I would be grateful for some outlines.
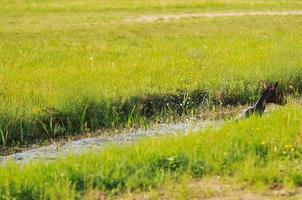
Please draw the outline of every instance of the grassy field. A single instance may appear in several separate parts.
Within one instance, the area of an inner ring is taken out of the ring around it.
[[[166,22],[146,23],[125,23],[123,19],[145,14],[222,11],[253,10],[298,10],[302,5],[300,1],[225,1],[219,0],[209,1],[129,1],[125,0],[115,1],[59,1],[19,1],[15,4],[2,0],[0,4],[1,12],[0,35],[0,141],[2,145],[23,143],[28,139],[56,137],[104,127],[116,127],[144,122],[146,118],[168,112],[176,112],[197,107],[201,104],[205,106],[224,104],[250,103],[255,100],[261,89],[262,81],[279,81],[284,91],[299,92],[302,87],[302,42],[301,16],[271,16],[219,18],[212,19],[198,18]],[[187,97],[195,99],[192,105],[187,103]],[[172,96],[176,98],[175,102],[164,100]]]
[[[18,0],[14,1],[0,0],[0,146],[17,145],[35,141],[105,128],[132,126],[168,115],[194,114],[195,109],[251,103],[255,101],[262,89],[264,82],[279,82],[280,89],[288,94],[301,95],[302,88],[302,17],[297,15],[279,16],[251,16],[204,18],[187,18],[176,20],[159,20],[151,23],[130,21],[144,15],[153,16],[171,14],[218,12],[267,11],[285,11],[302,10],[301,0],[148,0],[140,1],[120,0],[82,1]],[[102,151],[91,151],[79,156],[72,155],[53,161],[32,161],[21,166],[12,162],[0,166],[0,199],[93,199],[104,195],[109,198],[132,197],[140,199],[142,194],[157,199],[162,191],[167,199],[184,199],[212,197],[206,185],[224,185],[218,180],[230,180],[225,184],[235,184],[245,192],[256,187],[261,190],[287,188],[293,192],[293,198],[300,198],[294,195],[302,185],[302,105],[290,101],[289,104],[261,117],[253,116],[245,120],[236,121],[232,120],[226,121],[219,129],[209,128],[198,133],[169,137],[145,139],[133,144],[122,146],[108,146]],[[240,193],[230,193],[235,197]]]
[[[119,11],[119,15],[124,12],[129,13],[164,12],[171,11],[171,12],[184,10],[185,11],[191,11],[198,10],[196,11],[215,10],[233,10],[256,9],[261,9],[266,10],[277,9],[281,10],[288,9],[299,9],[302,5],[299,0],[256,0],[258,1],[250,0],[186,0],[146,0],[142,1],[124,0],[116,0],[112,1],[100,0],[101,1],[93,0],[86,1],[80,0],[71,1],[65,0],[60,1],[42,0],[15,0],[13,1],[1,0],[1,7],[3,11],[2,14],[7,15],[19,15],[20,13],[39,14],[46,14],[58,12],[63,13],[72,13],[76,11],[81,13],[83,12],[87,14],[93,12],[93,14],[103,14],[99,12],[108,12],[113,15],[112,11]],[[111,17],[107,17],[108,20]]]
[[[188,180],[199,180],[204,177],[218,176],[223,177],[232,177],[238,183],[247,185],[264,185],[265,188],[270,186],[297,187],[302,185],[302,171],[301,167],[302,143],[302,120],[301,105],[291,104],[262,117],[252,117],[246,120],[236,121],[226,121],[220,129],[207,129],[199,133],[158,139],[146,139],[134,144],[120,147],[109,146],[102,152],[95,151],[86,153],[81,156],[70,156],[50,162],[36,161],[26,164],[21,167],[16,164],[12,163],[0,167],[0,194],[3,199],[21,198],[26,199],[68,199],[79,198],[96,191],[110,196],[127,191],[131,192],[150,189],[156,186],[173,184],[184,177]]]

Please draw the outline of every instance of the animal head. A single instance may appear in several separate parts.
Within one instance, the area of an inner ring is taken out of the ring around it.
[[[277,81],[274,85],[270,85],[266,87],[264,94],[266,95],[266,103],[272,103],[280,105],[284,105],[286,103],[286,99],[284,94],[283,92],[278,90],[277,85],[278,87],[278,83]]]

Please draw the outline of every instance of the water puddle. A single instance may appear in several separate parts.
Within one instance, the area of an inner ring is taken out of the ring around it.
[[[168,135],[185,134],[189,132],[196,132],[206,127],[211,127],[218,128],[222,124],[223,120],[213,121],[205,121],[193,119],[184,122],[169,124],[159,124],[149,129],[140,129],[133,131],[122,131],[122,133],[118,134],[104,136],[99,136],[81,139],[79,140],[67,142],[63,144],[53,144],[48,146],[44,146],[39,148],[31,149],[20,153],[16,153],[8,156],[4,156],[0,157],[0,164],[5,164],[9,160],[13,160],[14,162],[22,164],[35,159],[54,160],[59,156],[63,156],[70,152],[77,154],[82,153],[93,148],[96,149],[102,149],[106,145],[110,144],[114,144],[121,145],[133,142],[145,137],[158,137]]]

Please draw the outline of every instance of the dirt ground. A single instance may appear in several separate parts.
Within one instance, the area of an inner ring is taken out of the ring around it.
[[[168,187],[164,189],[160,188],[155,189],[149,192],[133,193],[124,194],[120,196],[116,197],[116,199],[129,200],[145,200],[158,199],[162,200],[179,199],[188,199],[199,200],[203,199],[210,200],[267,200],[274,199],[281,200],[286,199],[295,200],[302,199],[302,188],[286,188],[280,185],[275,185],[267,186],[267,188],[261,189],[254,189],[244,184],[239,184],[234,181],[225,179],[218,177],[213,177],[211,178],[206,178],[201,180],[197,180],[185,182],[180,183],[170,188]]]
[[[226,17],[232,17],[253,16],[281,16],[298,15],[302,15],[302,11],[265,11],[261,12],[251,11],[249,12],[234,12],[214,13],[189,13],[169,14],[150,15],[146,15],[140,16],[127,18],[123,21],[125,22],[134,23],[132,22],[143,23],[149,23],[159,21],[163,21],[178,20],[188,18],[201,18],[201,17],[205,18]]]

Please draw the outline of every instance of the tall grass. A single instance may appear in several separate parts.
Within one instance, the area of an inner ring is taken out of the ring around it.
[[[0,41],[0,143],[3,145],[13,141],[17,143],[33,138],[41,137],[49,138],[95,128],[118,126],[139,121],[146,116],[141,111],[145,104],[136,104],[144,99],[162,94],[177,95],[185,91],[189,93],[200,90],[207,97],[198,103],[207,102],[219,104],[230,103],[234,104],[254,101],[259,93],[263,81],[279,81],[282,89],[286,91],[288,87],[300,92],[302,85],[301,76],[302,50],[300,41],[302,30],[300,17],[291,16],[285,17],[243,17],[208,19],[189,19],[164,23],[160,22],[150,24],[112,23],[90,14],[80,10],[81,6],[108,6],[91,1],[85,3],[78,1],[70,3],[64,1],[62,5],[48,1],[23,1],[19,4],[12,5],[4,1],[3,7],[7,12],[2,13]],[[164,9],[174,5],[194,5],[199,3],[195,1],[165,1]],[[149,4],[158,5],[152,1],[138,1],[139,7],[147,10]],[[109,7],[119,5],[131,9],[131,2],[122,0],[120,4],[108,3]],[[233,5],[254,5],[253,1],[233,1]],[[289,4],[272,1],[272,5],[299,5],[298,1],[293,1]],[[129,16],[118,9],[111,11],[116,16]],[[200,4],[214,2],[229,4],[224,1],[201,1]],[[163,111],[155,106],[153,115],[157,115]]]
[[[201,178],[206,175],[208,176],[215,175],[235,177],[237,180],[252,183],[301,185],[301,156],[302,150],[301,141],[302,115],[300,105],[291,105],[262,117],[252,117],[247,120],[227,122],[219,129],[209,129],[196,134],[156,139],[146,139],[137,143],[121,147],[108,147],[102,152],[95,151],[86,153],[81,156],[70,156],[49,163],[33,161],[21,167],[13,163],[0,167],[0,193],[3,198],[42,199],[66,199],[79,198],[87,191],[94,189],[110,194],[131,190],[147,189],[156,185],[163,183],[168,180],[177,180],[182,174],[194,178]]]

